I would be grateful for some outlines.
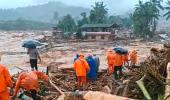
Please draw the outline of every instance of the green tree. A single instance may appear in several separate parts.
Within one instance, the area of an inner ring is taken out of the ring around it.
[[[163,3],[163,0],[150,0],[151,4],[152,2],[153,16],[154,16],[151,23],[152,25],[152,32],[154,33],[156,30],[157,25],[157,21],[159,18],[160,14],[160,10],[163,10],[164,8],[161,4],[162,1]]]
[[[107,16],[108,12],[106,6],[106,4],[105,6],[103,2],[97,2],[96,1],[95,6],[91,6],[94,8],[90,11],[90,16],[89,17],[90,23],[106,23]]]
[[[170,17],[170,1],[168,0],[167,2],[167,6],[164,8],[168,11],[164,14],[164,18],[165,16],[167,21]]]
[[[60,20],[58,24],[58,28],[59,28],[64,32],[72,32],[76,31],[76,24],[74,20],[71,15],[69,15],[69,14],[65,16],[61,19],[63,20]]]
[[[131,17],[130,19],[130,15],[129,17],[124,17],[124,18],[120,16],[112,16],[114,15],[108,17],[110,18],[107,19],[107,23],[113,24],[111,23],[116,23],[123,26],[124,27],[130,28],[131,27],[133,23]]]
[[[131,28],[133,23],[131,18],[129,17],[124,18],[122,20],[122,24],[124,27]]]
[[[133,19],[134,31],[136,34],[137,32],[139,36],[146,38],[146,36],[148,36],[152,37],[154,33],[154,32],[156,29],[156,27],[154,26],[155,29],[153,29],[153,19],[158,20],[159,16],[159,9],[157,9],[155,5],[152,2],[148,1],[144,3],[141,1],[140,0],[138,5],[137,5],[133,14]]]
[[[89,23],[88,18],[86,12],[85,12],[81,13],[81,15],[82,19],[80,20],[78,20],[78,27],[83,26],[81,25],[88,24]]]
[[[109,24],[114,23],[121,24],[122,22],[122,18],[119,16],[115,16],[111,15],[113,16],[109,16],[107,20],[107,23],[111,23]]]

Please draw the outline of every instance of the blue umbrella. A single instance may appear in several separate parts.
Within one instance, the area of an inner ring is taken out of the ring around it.
[[[123,54],[127,54],[128,51],[126,49],[119,47],[113,49],[116,53]]]
[[[41,46],[42,44],[38,41],[31,39],[27,39],[23,41],[22,46],[23,47],[28,48],[32,48],[33,49],[37,47],[37,46]]]

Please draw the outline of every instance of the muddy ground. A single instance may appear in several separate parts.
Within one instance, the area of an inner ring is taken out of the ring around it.
[[[107,41],[95,41],[91,42],[86,40],[87,41],[82,42],[70,41],[66,41],[58,42],[54,43],[53,40],[47,41],[43,41],[45,42],[51,45],[49,45],[44,48],[40,49],[41,53],[42,61],[38,66],[41,67],[41,70],[46,71],[46,66],[47,66],[51,63],[55,63],[55,68],[61,68],[59,69],[68,68],[72,68],[73,58],[76,54],[81,52],[85,54],[85,57],[88,53],[92,53],[97,55],[100,59],[100,70],[106,69],[107,67],[106,55],[106,51],[115,47],[123,47],[129,50],[129,51],[134,50],[134,49],[138,51],[138,64],[139,64],[145,60],[149,55],[150,57],[150,49],[153,48],[162,48],[164,44],[157,42],[145,42],[138,39],[134,40],[118,40],[106,42]],[[21,46],[23,40],[26,39],[31,38],[35,39],[42,40],[44,39],[44,35],[40,34],[36,34],[27,32],[23,33],[13,33],[7,34],[7,32],[1,32],[0,35],[0,51],[2,55],[2,59],[1,63],[5,65],[9,68],[11,73],[15,71],[19,67],[23,69],[30,69],[29,66],[29,59],[27,54],[26,53],[27,50]],[[54,79],[52,78],[54,82],[56,86],[59,86],[62,91],[67,92],[73,92],[76,88],[76,78],[75,78],[73,69],[71,69],[71,74],[70,74],[70,71],[66,72],[57,73],[53,73]],[[112,77],[108,78],[108,77],[105,70],[103,74],[99,75],[99,80],[97,81],[93,84],[89,84],[86,89],[87,90],[102,90],[102,88],[106,85],[110,84],[110,79],[111,81]],[[64,79],[59,81],[62,83],[56,82],[54,80],[58,80],[58,76],[57,74],[62,74],[60,78],[59,79],[64,77]],[[48,92],[53,92],[57,94],[56,98],[57,97],[59,96],[55,89],[49,89],[50,91]],[[114,90],[116,82],[111,84],[112,90]],[[69,73],[69,75],[71,75],[74,77],[67,77],[68,75],[64,76],[62,75],[66,75],[62,73]],[[103,84],[97,85],[100,87],[95,87],[97,83],[98,84],[102,82]],[[116,93],[117,96],[118,94],[122,97],[122,94]],[[108,81],[105,80],[105,77],[107,77]],[[52,99],[56,96],[52,95]],[[113,92],[114,95],[116,91],[111,91]],[[49,88],[53,88],[50,85]],[[138,98],[138,94],[137,96],[134,98]],[[133,96],[128,96],[131,97],[135,97]],[[69,80],[71,81],[66,81]]]
[[[149,56],[150,51],[149,51],[151,47],[161,48],[163,45],[161,43],[147,42],[142,42],[139,40],[124,40],[122,41],[102,42],[68,42],[64,41],[64,43],[55,43],[52,48],[48,49],[48,51],[41,53],[42,61],[39,65],[39,66],[43,67],[47,66],[50,62],[55,62],[59,63],[60,66],[59,67],[63,68],[67,67],[65,68],[71,67],[71,66],[73,62],[73,58],[76,53],[82,52],[86,55],[89,53],[93,53],[98,55],[100,59],[101,63],[101,65],[100,69],[104,69],[107,67],[106,58],[106,52],[108,48],[112,48],[120,46],[130,50],[136,49],[138,52],[138,62],[140,62],[144,60],[147,56]],[[26,53],[27,50],[21,46],[23,40],[29,38],[42,39],[44,35],[40,34],[36,34],[29,32],[20,32],[16,33],[12,32],[8,33],[9,32],[1,32],[0,35],[0,51],[3,54],[1,63],[5,65],[10,68],[11,67],[15,66],[24,67],[29,67],[29,62],[28,56]]]

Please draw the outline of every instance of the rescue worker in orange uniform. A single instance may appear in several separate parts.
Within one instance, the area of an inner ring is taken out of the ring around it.
[[[10,96],[8,90],[7,86],[8,87],[11,87],[12,89],[13,85],[13,82],[10,75],[8,70],[5,66],[1,65],[0,66],[0,100],[10,100]]]
[[[27,91],[25,92],[30,92],[31,94],[32,99],[35,100],[39,100],[39,98],[37,96],[38,89],[39,87],[38,83],[38,79],[42,79],[46,81],[47,83],[48,81],[48,76],[42,72],[34,71],[30,71],[32,72],[24,72],[20,73],[20,74],[17,80],[15,88],[14,97],[15,98],[18,93],[20,88],[24,88],[23,89]]]
[[[127,51],[128,52],[122,55],[123,57],[123,61],[124,65],[130,66],[129,65],[129,52]]]
[[[107,57],[108,65],[108,73],[109,75],[113,73],[114,71],[114,55],[112,50],[110,48],[107,53]]]
[[[137,52],[138,51],[134,50],[130,53],[130,56],[131,66],[135,66],[137,62]]]
[[[120,54],[115,52],[114,55],[114,73],[115,79],[117,79],[122,76],[122,70],[124,59],[123,60],[123,55]],[[119,76],[118,74],[119,71]]]
[[[86,78],[87,72],[91,71],[90,70],[89,65],[88,64],[84,57],[84,56],[81,52],[79,55],[79,58],[74,62],[73,67],[76,73],[78,85],[78,87],[81,87],[85,85],[87,80],[87,76]]]

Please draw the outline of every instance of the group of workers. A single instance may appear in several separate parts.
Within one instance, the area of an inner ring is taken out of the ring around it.
[[[100,62],[98,57],[94,54],[95,55],[89,54],[88,54],[86,58],[84,55],[85,54],[80,53],[79,55],[78,53],[74,59],[73,67],[76,73],[77,80],[78,84],[78,87],[81,87],[85,85],[87,81],[87,78],[89,81],[93,81],[97,80],[97,73],[99,69]]]
[[[108,74],[114,74],[114,78],[117,79],[121,77],[122,77],[123,73],[122,75],[122,68],[125,66],[130,66],[128,65],[132,66],[136,66],[135,65],[137,62],[137,52],[138,51],[134,50],[131,52],[126,51],[126,53],[122,53],[122,54],[117,52],[110,49],[109,49],[107,53],[108,69]]]
[[[14,81],[10,75],[9,71],[8,70],[4,65],[0,64],[0,100],[10,100],[10,96],[9,87],[12,91],[14,90],[12,99],[15,100],[15,99],[17,96],[22,98],[23,95],[27,93],[31,95],[29,96],[34,100],[40,100],[40,99],[37,95],[37,94],[39,87],[38,79],[42,79],[48,83],[48,76],[42,72],[39,72],[38,69],[37,65],[38,57],[41,60],[38,52],[37,49],[28,49],[28,53],[30,57],[30,63],[32,70],[33,71],[22,71],[19,75],[15,84]],[[24,90],[23,94],[20,90]],[[19,96],[19,91],[20,91],[20,95]]]
[[[87,79],[89,81],[93,81],[97,80],[97,73],[99,69],[100,63],[99,57],[90,53],[85,58],[84,54],[80,53],[79,55],[78,53],[74,59],[73,67],[75,71],[78,84],[78,87],[82,87],[87,83]],[[128,65],[134,66],[137,62],[137,52],[138,51],[134,50],[131,52],[127,52],[123,54],[117,52],[111,49],[109,49],[106,54],[107,56],[108,70],[108,74],[111,75],[113,74],[115,79],[117,79],[121,77],[123,75],[122,70],[123,66],[130,66]]]
[[[24,89],[26,91],[24,92],[30,93],[31,96],[33,100],[40,100],[37,95],[38,89],[38,79],[42,79],[48,82],[48,76],[42,72],[39,72],[37,67],[37,63],[38,59],[41,60],[41,59],[37,50],[35,49],[30,49],[29,48],[28,53],[30,57],[30,63],[32,70],[33,71],[24,71],[20,73],[15,84],[13,81],[13,80],[10,75],[8,69],[4,66],[0,64],[0,100],[10,100],[10,97],[8,87],[10,87],[12,91],[13,90],[14,90],[13,97],[13,99],[15,99],[20,89]],[[92,82],[97,80],[97,73],[99,69],[100,63],[99,57],[95,54],[89,53],[85,58],[85,55],[81,53],[79,55],[78,53],[74,59],[73,68],[74,68],[78,84],[78,87],[84,87],[87,82],[87,80]],[[135,65],[137,61],[137,51],[135,50],[131,51],[133,52],[128,52],[124,54],[122,54],[118,53],[113,50],[109,49],[107,53],[108,70],[108,74],[114,74],[115,78],[116,79],[117,79],[122,76],[122,69],[124,65],[129,65],[129,60],[131,65]]]

